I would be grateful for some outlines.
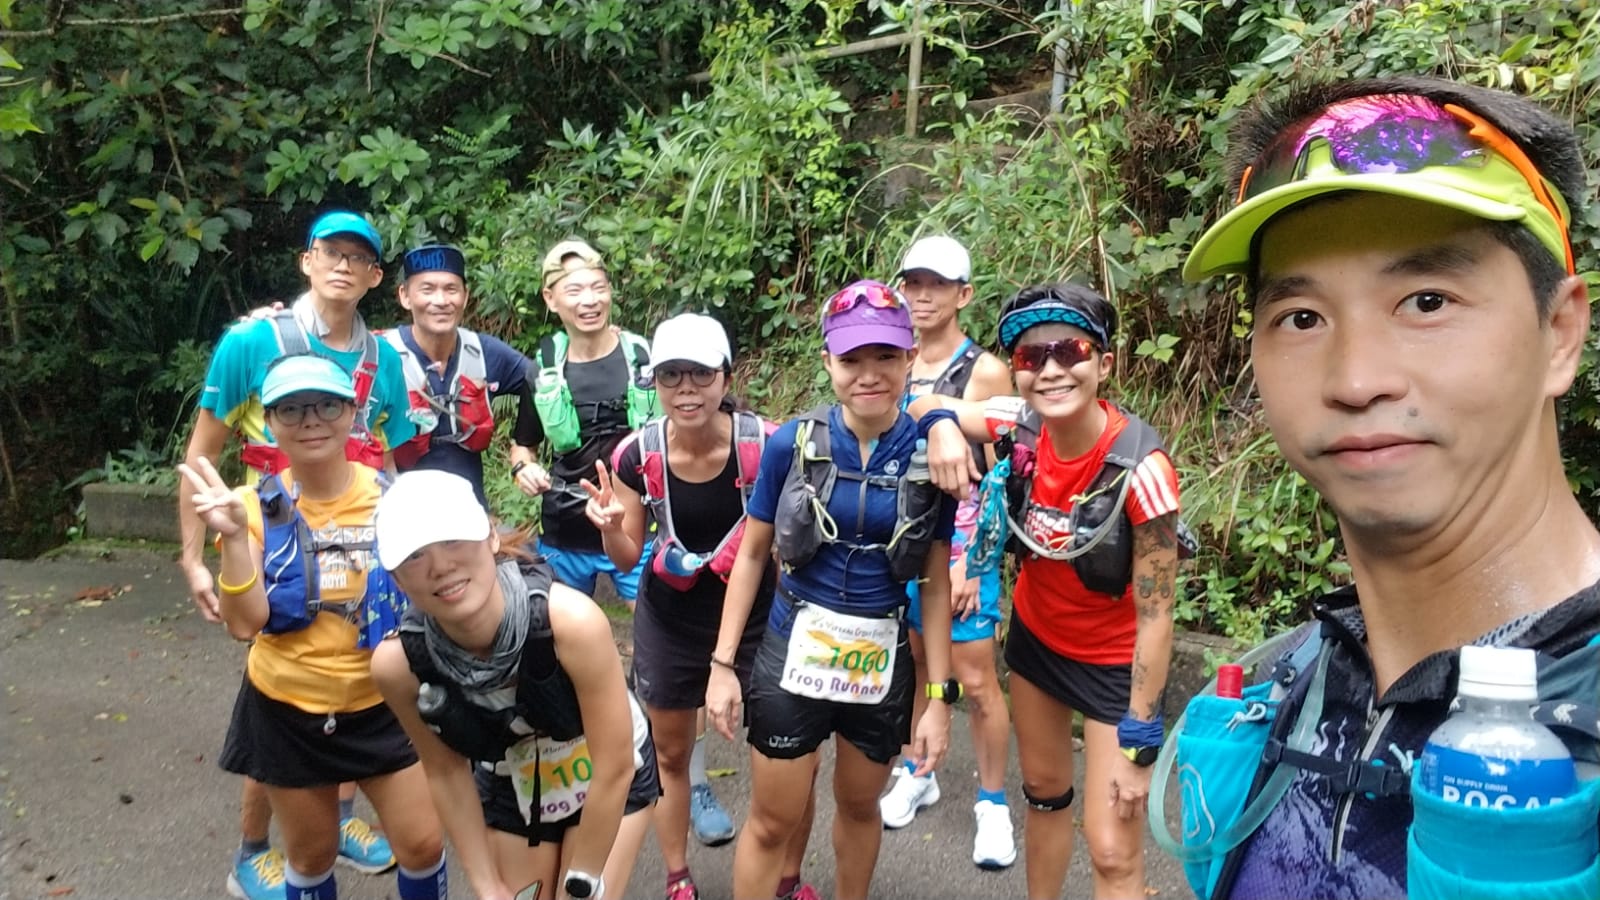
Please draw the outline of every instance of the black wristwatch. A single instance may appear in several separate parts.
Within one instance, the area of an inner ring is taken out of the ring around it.
[[[575,900],[599,900],[603,894],[603,879],[586,873],[568,869],[564,883],[564,888],[566,893]]]
[[[1141,747],[1124,747],[1120,748],[1123,755],[1137,766],[1142,767],[1149,767],[1155,763],[1161,748],[1157,746],[1145,746]]]
[[[940,683],[930,683],[925,686],[925,694],[928,698],[942,700],[947,704],[953,704],[960,700],[963,692],[961,683],[953,676]]]

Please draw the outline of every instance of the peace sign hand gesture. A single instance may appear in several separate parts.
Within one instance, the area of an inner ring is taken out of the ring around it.
[[[581,485],[590,497],[585,507],[585,512],[589,520],[603,533],[616,532],[622,528],[625,509],[617,499],[613,486],[612,477],[603,461],[597,460],[595,464],[597,472],[596,482],[591,482],[587,479],[580,480]]]
[[[229,488],[210,461],[202,456],[197,461],[197,466],[192,468],[186,464],[178,464],[178,471],[194,492],[191,499],[199,518],[209,527],[226,539],[244,532],[247,525],[247,515],[243,499]]]

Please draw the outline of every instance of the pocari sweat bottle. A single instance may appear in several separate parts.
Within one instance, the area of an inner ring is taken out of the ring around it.
[[[1429,737],[1420,760],[1420,783],[1425,790],[1451,803],[1474,807],[1532,809],[1560,802],[1577,790],[1574,760],[1561,740],[1548,728],[1532,719],[1531,706],[1537,702],[1537,662],[1532,649],[1464,646],[1460,653],[1459,707]]]

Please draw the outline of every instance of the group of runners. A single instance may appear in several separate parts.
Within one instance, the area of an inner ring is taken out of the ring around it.
[[[732,841],[735,897],[818,897],[800,875],[811,830],[819,751],[833,737],[835,897],[866,897],[884,827],[901,828],[941,796],[934,774],[948,747],[951,705],[965,697],[978,761],[972,861],[987,870],[1011,866],[1018,855],[1005,773],[1013,726],[994,660],[1001,619],[1001,576],[978,485],[1000,446],[1033,462],[988,494],[1034,485],[1014,513],[1035,549],[1021,566],[1006,653],[1022,774],[1029,894],[1058,894],[1072,846],[1073,712],[1085,714],[1086,828],[1097,879],[1116,892],[1142,886],[1141,805],[1160,728],[1175,563],[1176,474],[1146,425],[1098,396],[1111,367],[1117,315],[1105,300],[1082,286],[1049,283],[1018,292],[999,313],[1003,360],[966,336],[957,317],[974,300],[970,255],[950,236],[916,241],[893,279],[847,284],[821,306],[821,357],[836,399],[783,424],[750,410],[735,394],[733,343],[717,320],[692,312],[660,322],[649,341],[613,325],[611,274],[595,249],[575,238],[552,247],[543,264],[543,300],[562,325],[528,359],[501,340],[461,327],[469,296],[465,256],[453,246],[427,245],[402,254],[398,298],[412,322],[379,334],[367,329],[356,304],[382,281],[382,239],[364,216],[342,211],[319,216],[298,259],[308,290],[285,309],[265,309],[229,329],[214,353],[183,472],[184,570],[199,610],[251,646],[221,765],[245,777],[240,846],[227,885],[237,897],[333,897],[336,861],[373,873],[395,865],[403,900],[445,895],[444,835],[478,897],[623,896],[638,850],[652,826],[666,865],[668,900],[699,897],[686,855],[689,834],[712,846]],[[740,829],[708,786],[703,745],[708,726],[731,738],[744,725],[751,748],[752,803]],[[1117,529],[1087,557],[1070,558],[1074,500],[1114,469]],[[537,539],[492,520],[484,481],[501,467],[524,493],[542,498]],[[634,611],[630,672],[592,595],[602,573]],[[953,441],[966,448],[970,479],[964,500],[937,488],[928,455]],[[497,395],[519,397],[510,461],[487,460]],[[225,484],[215,461],[235,433],[250,472],[243,488]],[[1104,584],[1085,584],[1075,567],[1089,557],[1132,560]],[[1141,438],[1134,469],[1105,463],[1120,436],[1131,429]],[[222,556],[216,576],[201,560],[201,537],[210,528]],[[379,817],[377,829],[352,814],[358,785]],[[282,851],[268,843],[269,819],[277,819]]]
[[[562,325],[532,358],[460,326],[469,297],[463,253],[439,244],[404,252],[399,298],[412,323],[375,335],[355,307],[383,279],[381,236],[362,215],[334,211],[315,220],[299,258],[306,294],[228,329],[213,357],[182,475],[183,569],[199,611],[251,646],[220,763],[244,778],[240,846],[227,884],[236,897],[329,900],[337,861],[396,875],[401,900],[446,897],[445,835],[478,898],[624,897],[639,847],[653,827],[666,864],[668,900],[699,897],[685,852],[690,831],[709,845],[732,841],[736,900],[819,896],[800,876],[814,814],[819,753],[833,739],[835,898],[867,898],[884,827],[902,827],[938,798],[953,704],[966,697],[978,763],[972,861],[985,869],[1013,865],[1017,851],[1006,790],[1010,734],[1017,738],[1028,897],[1060,897],[1080,812],[1097,897],[1142,896],[1145,809],[1159,747],[1183,529],[1176,470],[1152,427],[1102,396],[1114,368],[1118,315],[1105,298],[1077,283],[1044,283],[1020,289],[994,311],[1002,358],[963,334],[957,315],[974,300],[968,251],[945,235],[918,240],[891,279],[846,284],[818,309],[820,356],[834,400],[775,426],[735,397],[733,345],[715,319],[690,313],[659,322],[650,341],[612,326],[611,275],[589,244],[564,240],[543,260],[543,299]],[[1416,870],[1460,896],[1593,896],[1600,863],[1555,893],[1467,884],[1403,851],[1412,806],[1396,780],[1368,778],[1382,734],[1404,762],[1447,711],[1455,648],[1470,641],[1538,646],[1565,660],[1593,643],[1597,537],[1562,477],[1553,401],[1573,383],[1590,316],[1566,227],[1582,170],[1571,129],[1521,100],[1441,82],[1393,78],[1301,93],[1239,126],[1238,207],[1204,236],[1188,274],[1244,271],[1261,321],[1251,346],[1269,422],[1285,453],[1337,510],[1361,584],[1328,597],[1312,698],[1283,664],[1272,675],[1290,690],[1274,734],[1341,736],[1263,760],[1243,796],[1278,785],[1266,828],[1234,833],[1195,889],[1206,896],[1400,896]],[[752,800],[739,828],[704,778],[705,727],[749,741]],[[523,492],[543,497],[538,540],[493,521],[483,488],[502,466]],[[635,609],[631,673],[592,594],[601,573]],[[1005,640],[1010,710],[993,665],[1006,551],[1019,559]],[[499,395],[520,397],[510,463],[486,459]],[[249,484],[230,487],[215,462],[231,434],[242,437]],[[1485,348],[1515,346],[1501,383],[1471,378]],[[1074,720],[1082,714],[1083,802],[1074,806]],[[357,788],[371,800],[382,834],[352,815]],[[205,530],[217,533],[218,573],[202,562]]]

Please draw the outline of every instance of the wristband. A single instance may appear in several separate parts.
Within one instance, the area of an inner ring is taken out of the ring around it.
[[[734,664],[720,659],[713,655],[709,659],[712,665],[722,667],[731,671],[737,671]]]
[[[1162,715],[1158,712],[1152,721],[1143,721],[1136,717],[1129,711],[1124,713],[1117,727],[1117,736],[1120,747],[1126,749],[1159,746],[1163,743],[1165,736]]]
[[[510,471],[511,476],[515,479],[520,471],[529,464],[527,460],[523,460],[515,463],[511,466]]]
[[[955,423],[959,426],[959,418],[956,411],[944,408],[937,408],[924,413],[917,421],[918,436],[924,439],[928,438],[932,428],[937,422],[947,420]]]
[[[223,593],[231,596],[235,596],[243,594],[250,590],[256,583],[260,573],[253,568],[250,578],[241,585],[229,585],[224,581],[219,573],[216,584],[219,590]]]

